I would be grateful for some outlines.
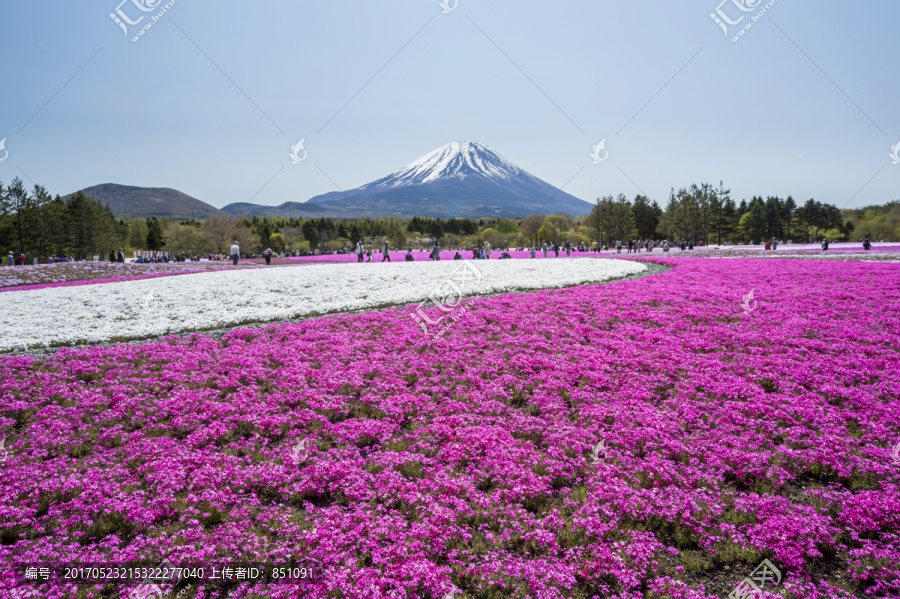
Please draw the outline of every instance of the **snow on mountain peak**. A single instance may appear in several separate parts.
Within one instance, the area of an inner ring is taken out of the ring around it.
[[[391,187],[421,184],[454,178],[464,179],[473,175],[496,179],[506,180],[523,175],[523,171],[480,142],[455,141],[433,151],[396,172],[365,187]]]

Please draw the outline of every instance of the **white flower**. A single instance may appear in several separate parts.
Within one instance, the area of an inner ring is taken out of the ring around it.
[[[291,320],[314,315],[370,309],[391,305],[406,305],[428,300],[437,283],[452,276],[460,262],[367,263],[364,269],[355,263],[330,263],[266,269],[229,270],[167,277],[164,294],[152,296],[152,312],[145,311],[142,299],[161,283],[152,279],[0,293],[0,352],[81,343],[97,343],[115,340],[145,339],[198,330],[215,330],[244,324]],[[466,297],[530,289],[559,288],[567,281],[578,284],[593,283],[647,271],[644,264],[629,261],[580,258],[563,261],[518,259],[481,261],[477,266],[483,278],[465,282]],[[437,306],[426,313],[435,320],[444,313]],[[53,313],[67,314],[65,319],[46,318]]]

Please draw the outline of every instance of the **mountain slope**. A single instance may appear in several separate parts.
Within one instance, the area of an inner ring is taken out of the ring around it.
[[[435,150],[388,176],[347,192],[333,192],[314,197],[305,204],[287,203],[299,211],[316,210],[316,216],[353,217],[415,216],[430,217],[522,217],[536,213],[565,213],[580,215],[589,213],[593,205],[562,191],[519,168],[483,144],[475,142],[453,142]],[[256,214],[285,214],[283,209],[258,206]],[[225,206],[224,212],[253,210],[252,205],[243,204],[238,207],[233,205]]]
[[[117,218],[149,217],[168,218],[175,220],[203,219],[216,214],[221,214],[220,210],[186,194],[170,188],[149,188],[110,184],[102,184],[80,190],[86,195],[108,204]]]
[[[309,200],[331,210],[361,211],[376,216],[393,214],[406,216],[449,217],[522,217],[538,212],[549,213],[563,212],[578,215],[590,213],[592,205],[564,192],[519,168],[483,144],[475,142],[454,142],[437,149],[393,174],[346,193],[329,193]]]
[[[324,207],[312,203],[286,202],[278,206],[265,206],[244,202],[228,204],[221,209],[223,213],[234,218],[241,216],[251,217],[256,216],[262,217],[273,216],[280,216],[286,218],[317,218],[330,215]]]

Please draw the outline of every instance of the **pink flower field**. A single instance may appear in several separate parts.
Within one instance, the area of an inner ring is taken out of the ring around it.
[[[355,599],[646,598],[724,598],[766,558],[783,576],[759,597],[807,598],[900,597],[900,265],[887,263],[736,259],[679,260],[650,257],[671,270],[625,282],[472,299],[467,311],[437,340],[422,335],[411,306],[244,330],[36,355],[0,356],[0,426],[5,443],[0,475],[0,597],[29,596],[14,577],[12,563],[168,561],[175,563],[317,561],[323,575],[304,585],[228,583],[223,586],[165,585],[166,596],[195,597]],[[32,587],[39,597],[127,597],[129,586],[56,584]]]

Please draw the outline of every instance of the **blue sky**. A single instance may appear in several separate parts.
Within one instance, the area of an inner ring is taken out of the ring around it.
[[[148,15],[126,35],[109,16],[121,0],[42,3],[9,0],[0,9],[0,52],[3,56],[0,132],[10,156],[0,164],[0,182],[18,176],[60,194],[101,183],[175,188],[216,206],[245,201],[273,205],[361,185],[387,174],[452,140],[480,141],[529,172],[589,202],[600,195],[644,192],[663,204],[671,187],[723,180],[737,199],[761,195],[790,195],[856,207],[900,198],[900,165],[891,164],[891,147],[900,142],[900,83],[894,65],[900,4],[887,0],[864,2],[779,0],[735,43],[709,18],[720,0],[622,2],[586,0],[552,3],[527,0],[459,1],[455,10],[444,15],[437,0],[251,2],[179,0],[135,43],[130,37],[158,11],[143,13],[129,0],[120,9],[132,20]],[[729,0],[720,8],[732,21],[745,14],[734,33],[766,4],[757,0]],[[590,158],[591,147],[605,137],[609,159],[596,166]],[[308,158],[291,165],[290,147],[304,137]],[[757,9],[744,13],[734,5],[742,1]],[[160,0],[132,0],[153,6]]]

